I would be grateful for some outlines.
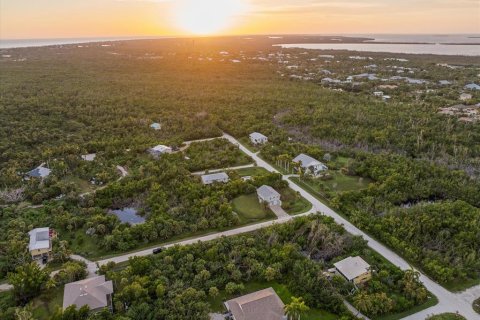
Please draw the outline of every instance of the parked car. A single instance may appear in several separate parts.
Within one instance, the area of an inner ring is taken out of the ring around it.
[[[163,248],[156,248],[154,249],[153,250],[153,254],[157,254],[162,252],[163,250]]]

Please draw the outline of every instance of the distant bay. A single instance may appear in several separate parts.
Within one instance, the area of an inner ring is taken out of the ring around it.
[[[475,56],[480,56],[480,45],[437,44],[410,44],[374,43],[370,42],[368,43],[318,43],[296,44],[283,44],[277,45],[286,48],[297,48],[310,49],[333,50],[343,50],[367,52],[403,53],[406,54],[423,54],[446,55]]]

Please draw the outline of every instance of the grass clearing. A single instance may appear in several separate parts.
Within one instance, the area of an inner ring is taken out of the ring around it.
[[[69,176],[64,179],[64,181],[67,183],[71,183],[75,185],[78,189],[80,193],[86,193],[91,192],[95,190],[95,188],[92,184],[85,180],[78,177],[70,176]]]
[[[268,171],[262,167],[250,167],[248,168],[244,168],[235,170],[241,177],[248,176],[256,176],[268,173]]]
[[[225,310],[223,303],[224,302],[237,296],[243,295],[264,289],[272,287],[280,298],[286,304],[290,303],[292,295],[286,285],[275,282],[251,282],[244,284],[245,288],[241,293],[234,296],[228,295],[225,290],[221,290],[218,296],[214,298],[209,297],[209,301],[212,311],[219,312],[224,312]],[[336,315],[323,310],[315,309],[310,309],[310,311],[305,314],[300,318],[303,320],[316,320],[320,319],[325,320],[334,320],[340,318]]]
[[[282,207],[288,214],[293,215],[300,214],[306,212],[312,208],[312,204],[295,191],[289,188],[285,188],[279,191],[281,195]]]
[[[464,317],[458,314],[452,313],[442,313],[444,314],[435,315],[428,318],[426,319],[429,320],[466,320]]]
[[[259,202],[256,194],[250,194],[248,195],[242,195],[234,199],[232,202],[233,209],[239,216],[241,223],[246,223],[257,222],[272,219],[276,217],[270,210],[263,207]]]

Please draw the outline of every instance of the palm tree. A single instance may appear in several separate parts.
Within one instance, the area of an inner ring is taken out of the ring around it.
[[[293,297],[292,295],[292,298],[291,302],[284,307],[285,312],[288,317],[289,320],[299,320],[301,319],[301,315],[308,311],[310,309],[305,303],[301,297]]]

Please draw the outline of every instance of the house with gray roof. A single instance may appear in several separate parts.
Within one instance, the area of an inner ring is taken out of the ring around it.
[[[229,180],[229,176],[224,172],[217,172],[219,173],[207,174],[201,176],[201,180],[204,185],[208,185],[214,183],[227,183]]]
[[[297,163],[301,164],[300,165],[303,169],[305,173],[310,174],[316,176],[323,171],[329,170],[328,169],[328,167],[323,163],[305,154],[301,154],[299,155],[293,159],[293,162]]]
[[[271,187],[266,185],[263,185],[257,189],[257,193],[258,197],[260,203],[266,203],[270,206],[271,205],[276,206],[280,206],[282,205],[281,196],[276,190]]]
[[[160,123],[153,123],[149,126],[153,129],[156,130],[161,130],[162,127]]]
[[[112,303],[113,285],[112,281],[106,281],[105,275],[94,277],[66,284],[64,288],[63,309],[65,309],[73,305],[78,309],[86,305],[93,311],[98,311],[104,308],[112,308]]]
[[[285,314],[283,302],[272,288],[268,288],[266,289],[255,292],[233,299],[229,300],[224,303],[227,309],[230,313],[233,320],[285,320],[288,318]]]
[[[149,149],[149,153],[155,157],[156,157],[160,156],[164,154],[168,154],[173,152],[173,149],[170,147],[163,145],[158,145],[154,147]]]
[[[252,143],[253,144],[255,145],[260,144],[264,144],[268,142],[268,138],[264,135],[260,133],[256,132],[254,132],[250,134],[249,137]]]
[[[38,178],[42,179],[48,177],[51,173],[51,169],[45,167],[45,163],[42,163],[41,165],[34,169],[26,173],[28,180],[28,177],[34,178]]]

